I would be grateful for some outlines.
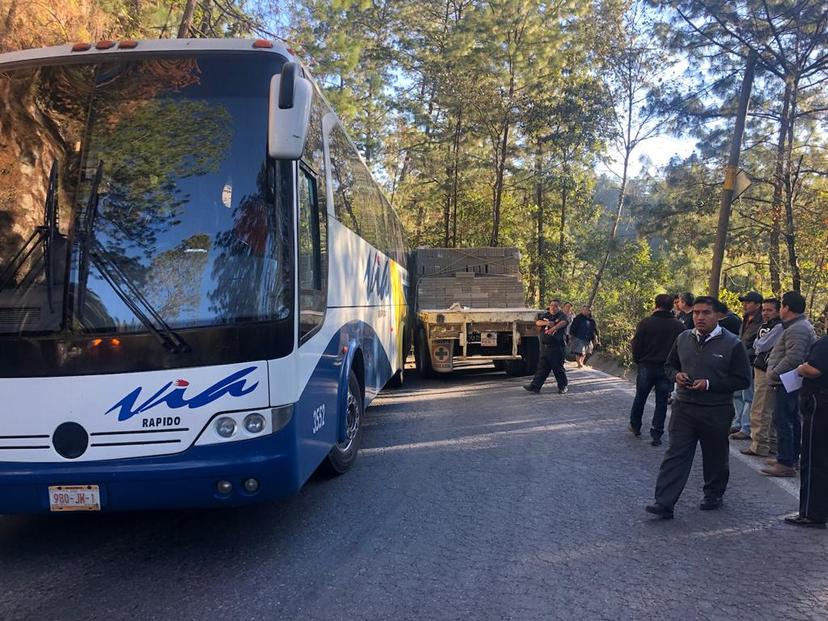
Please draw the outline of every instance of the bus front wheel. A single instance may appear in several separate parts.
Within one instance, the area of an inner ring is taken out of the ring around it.
[[[353,370],[349,374],[348,390],[345,411],[340,415],[345,416],[346,434],[346,441],[335,444],[329,453],[324,463],[325,470],[334,475],[340,475],[350,470],[357,456],[362,436],[362,426],[364,411],[364,403],[361,386]]]

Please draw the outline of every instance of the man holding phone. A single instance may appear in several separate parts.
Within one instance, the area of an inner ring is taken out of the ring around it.
[[[655,491],[655,503],[647,506],[645,510],[667,520],[673,517],[673,508],[685,486],[691,470],[697,443],[701,443],[703,460],[704,486],[704,499],[700,505],[701,510],[711,510],[720,508],[729,477],[729,449],[728,436],[734,412],[733,392],[749,387],[751,370],[746,351],[738,336],[718,326],[718,302],[714,297],[700,296],[694,300],[693,311],[694,329],[679,334],[665,363],[666,375],[678,385],[669,426],[669,447],[660,468]]]

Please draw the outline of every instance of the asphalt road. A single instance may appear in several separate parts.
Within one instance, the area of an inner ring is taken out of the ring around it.
[[[362,452],[355,468],[343,478],[311,480],[297,498],[235,511],[0,517],[0,619],[394,619],[828,619],[828,533],[786,526],[779,519],[796,508],[796,497],[781,483],[761,476],[747,458],[731,459],[731,483],[723,510],[700,513],[701,472],[696,466],[672,522],[655,520],[645,513],[663,451],[624,431],[632,390],[628,383],[588,369],[571,372],[571,393],[559,396],[549,383],[537,397],[521,389],[524,380],[471,370],[444,380],[410,381],[403,389],[387,392],[368,411]]]

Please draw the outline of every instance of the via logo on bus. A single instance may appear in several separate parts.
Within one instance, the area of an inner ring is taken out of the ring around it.
[[[380,300],[384,299],[389,295],[390,285],[390,259],[382,259],[380,253],[371,251],[369,253],[364,275],[364,280],[366,284],[366,293],[369,300],[373,292],[376,293]]]
[[[197,394],[187,398],[184,394],[189,386],[189,382],[183,379],[172,382],[168,382],[147,399],[138,404],[143,387],[139,386],[114,405],[106,414],[118,410],[118,421],[125,421],[136,415],[143,413],[161,404],[165,404],[169,409],[178,409],[182,408],[195,409],[209,404],[226,395],[233,397],[240,397],[250,393],[258,386],[258,382],[246,387],[246,377],[257,367],[247,367],[224,378]]]

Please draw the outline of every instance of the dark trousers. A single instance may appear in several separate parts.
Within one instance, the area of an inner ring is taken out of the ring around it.
[[[667,401],[672,388],[672,383],[666,376],[663,365],[655,365],[643,364],[638,366],[636,382],[636,392],[630,414],[630,424],[636,431],[640,431],[642,424],[642,418],[646,402],[651,391],[655,388],[655,409],[652,420],[650,433],[653,438],[660,438],[663,433],[667,409]]]
[[[558,388],[562,389],[568,385],[568,380],[564,368],[565,356],[563,343],[560,345],[542,345],[537,369],[531,384],[534,389],[539,390],[543,385],[551,371],[557,382]]]
[[[802,417],[801,483],[799,515],[818,521],[825,521],[828,516],[828,392],[817,395],[803,396],[800,402]]]
[[[656,485],[655,501],[666,507],[673,508],[685,486],[691,470],[697,443],[701,444],[703,464],[704,494],[705,498],[718,498],[724,494],[729,478],[729,446],[728,435],[734,411],[732,403],[720,406],[700,406],[679,401],[674,401],[669,427],[669,447],[660,468]]]
[[[799,461],[801,445],[801,423],[799,411],[799,391],[788,393],[783,386],[774,386],[775,394],[775,402],[773,418],[777,434],[777,461],[781,464],[792,467]]]

